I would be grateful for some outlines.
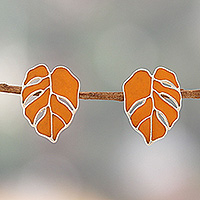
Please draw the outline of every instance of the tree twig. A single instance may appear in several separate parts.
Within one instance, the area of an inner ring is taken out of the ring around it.
[[[79,93],[79,97],[80,99],[89,100],[108,100],[119,101],[123,101],[124,99],[123,92],[81,92]],[[22,87],[20,86],[16,86],[10,85],[3,83],[1,84],[0,85],[0,92],[10,93],[17,94],[21,94]],[[200,99],[200,89],[194,90],[187,90],[181,89],[182,98]],[[37,96],[38,96],[40,92],[38,93],[34,94]]]

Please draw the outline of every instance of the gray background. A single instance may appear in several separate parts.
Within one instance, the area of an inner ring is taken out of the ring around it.
[[[20,96],[0,93],[0,199],[31,200],[35,199],[104,200],[165,200],[169,199],[184,200],[189,199],[196,200],[200,199],[200,104],[199,100],[184,99],[179,121],[175,125],[164,139],[150,146],[146,146],[141,136],[132,129],[123,110],[123,103],[104,101],[80,101],[80,107],[70,127],[61,133],[58,143],[53,144],[37,135],[23,116],[20,101]],[[200,88],[200,0],[167,0],[163,1],[157,0],[125,0],[121,1],[115,0],[32,0],[28,1],[16,0],[1,0],[0,11],[0,81],[15,85],[21,85],[26,71],[33,66],[39,63],[46,63],[51,70],[57,65],[67,65],[81,81],[81,91],[121,91],[122,84],[132,72],[141,67],[146,68],[153,72],[156,66],[163,65],[177,73],[182,88],[189,89]]]

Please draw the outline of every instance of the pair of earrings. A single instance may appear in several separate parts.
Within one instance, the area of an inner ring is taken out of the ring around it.
[[[80,82],[76,76],[67,68],[63,66],[56,67],[51,73],[45,64],[39,64],[30,69],[26,74],[25,78],[22,85],[21,97],[22,101],[23,112],[30,125],[34,127],[36,131],[39,135],[48,139],[55,144],[61,132],[70,125],[77,110],[79,105],[79,100]],[[175,73],[163,67],[158,67],[152,76],[146,69],[140,69],[136,71],[123,83],[124,105],[124,109],[133,128],[143,136],[144,140],[148,145],[155,141],[164,137],[178,119],[182,98],[178,81]]]

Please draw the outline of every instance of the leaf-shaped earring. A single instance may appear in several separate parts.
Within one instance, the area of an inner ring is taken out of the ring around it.
[[[172,128],[172,127],[179,117],[179,112],[181,107],[182,95],[181,97],[180,87],[175,73],[163,67],[158,67],[152,76],[146,69],[140,69],[135,72],[125,81],[123,85],[124,103],[124,109],[133,128],[142,135],[145,141],[148,145],[166,136],[168,130]]]
[[[48,67],[44,64],[39,64],[30,69],[26,74],[25,78],[22,85],[22,90],[21,95],[23,111],[25,118],[29,121],[30,125],[34,127],[36,131],[39,135],[48,139],[55,144],[61,132],[70,125],[79,105],[79,97],[80,83],[78,79],[71,73],[69,69],[63,66],[57,66],[50,74]]]

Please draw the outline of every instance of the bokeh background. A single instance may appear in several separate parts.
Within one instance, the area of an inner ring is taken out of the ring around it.
[[[162,200],[174,199],[179,200],[200,200],[200,100],[184,99],[179,121],[175,125],[164,139],[150,146],[146,146],[141,136],[133,130],[123,110],[123,103],[110,101],[80,101],[80,107],[70,127],[61,133],[58,143],[53,144],[37,135],[22,114],[19,95],[12,95],[0,93],[0,199],[31,200],[57,199],[62,200]],[[137,0],[64,0],[28,0],[1,0],[0,11],[0,81],[15,85],[21,85],[26,71],[33,66],[39,63],[46,63],[51,70],[58,65],[67,65],[81,81],[81,91],[121,91],[123,83],[132,72],[141,67],[146,68],[153,72],[156,66],[163,65],[176,72],[182,88],[189,89],[200,88],[200,1],[196,0]]]

